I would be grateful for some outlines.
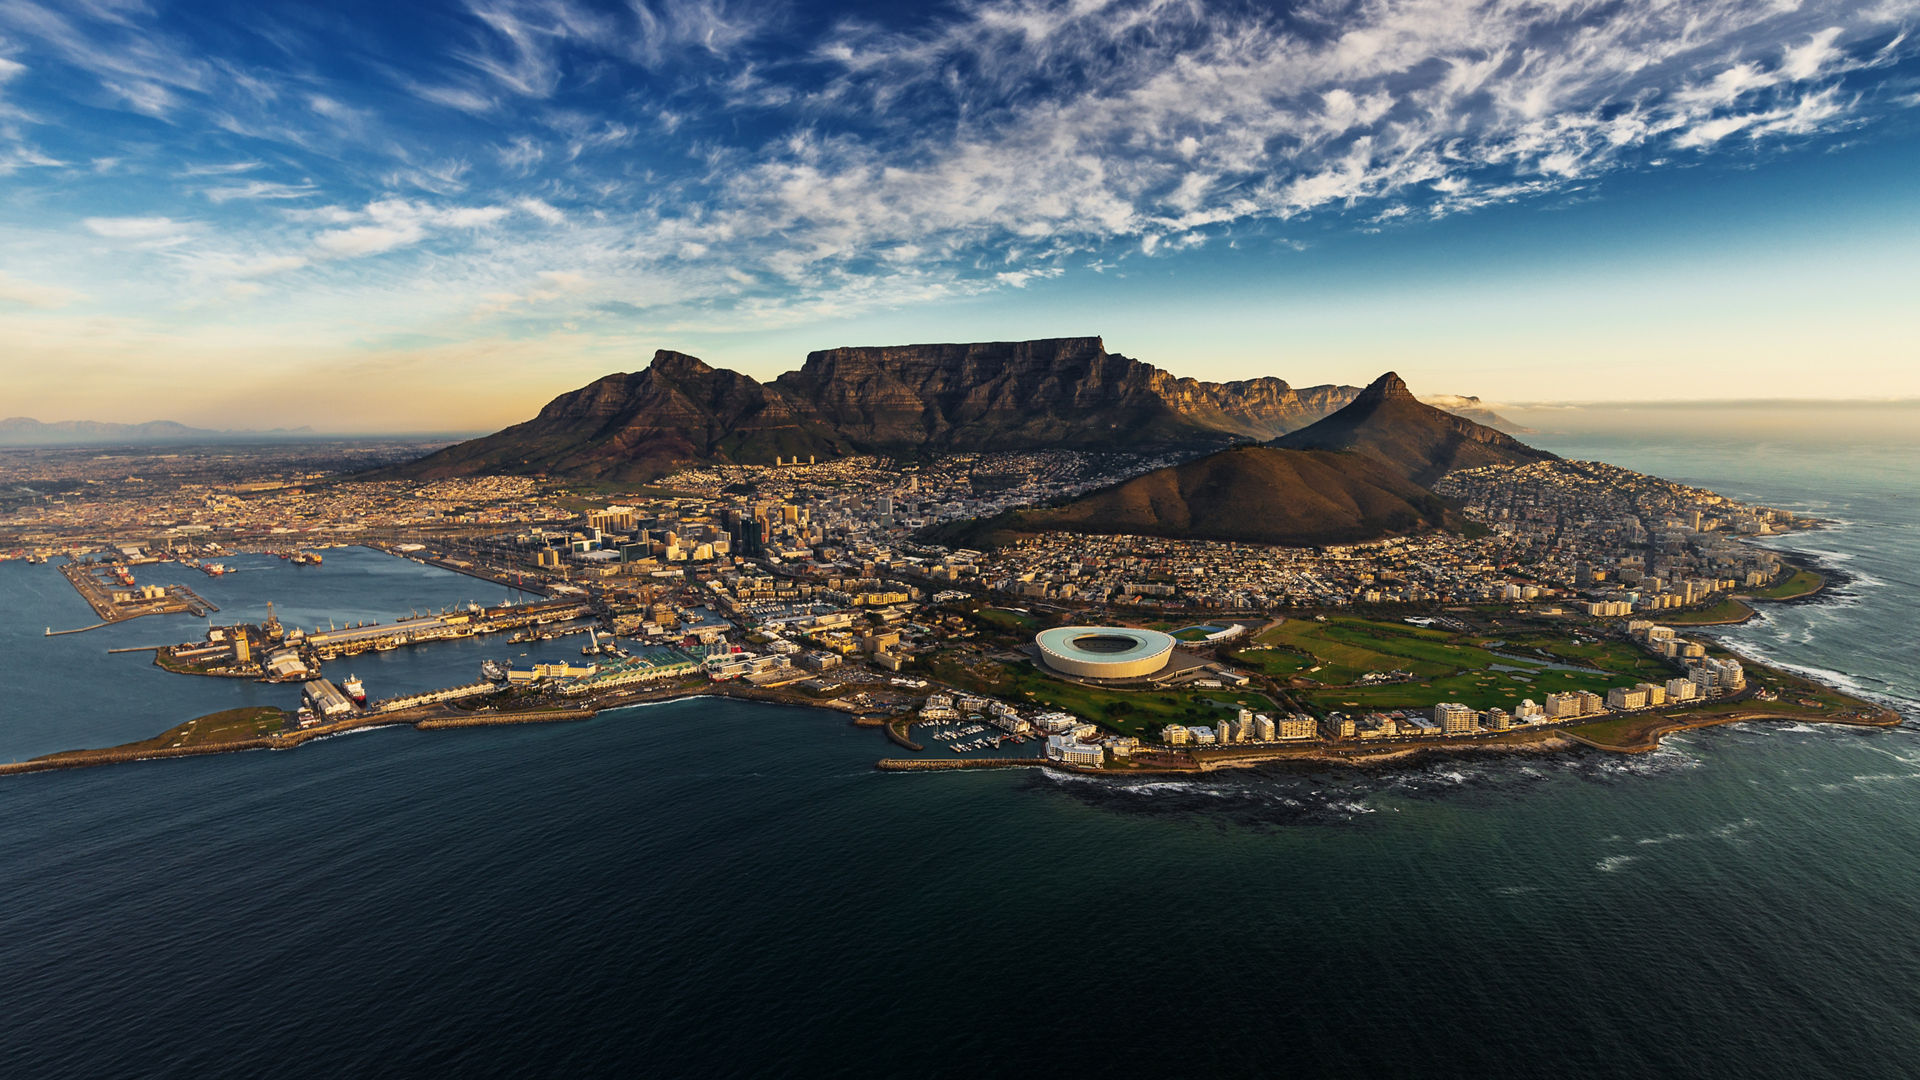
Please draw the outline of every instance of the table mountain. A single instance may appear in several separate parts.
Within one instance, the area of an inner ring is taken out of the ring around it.
[[[543,473],[585,479],[643,481],[694,462],[772,463],[776,456],[1049,449],[1213,448],[1291,431],[1335,411],[1358,393],[1353,387],[1321,386],[1297,390],[1275,377],[1216,384],[1177,376],[1107,350],[1098,337],[1029,341],[833,349],[810,353],[803,367],[769,384],[663,349],[643,372],[612,375],[552,400],[534,419],[373,476],[433,478],[490,473]]]
[[[1325,416],[1351,398],[1352,387],[1320,386],[1297,391],[1278,378],[1263,378],[1221,384],[1185,378],[1107,350],[1098,336],[1028,341],[842,348],[812,352],[800,370],[783,375],[771,385],[789,400],[811,411],[862,448],[874,450],[997,450],[1067,448],[1113,448],[1271,438]]]

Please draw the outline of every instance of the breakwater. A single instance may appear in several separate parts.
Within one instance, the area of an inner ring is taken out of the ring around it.
[[[876,768],[885,771],[945,771],[967,769],[1019,768],[1048,767],[1051,763],[1041,758],[990,758],[914,759],[887,758],[876,762]]]
[[[530,710],[522,712],[477,714],[453,717],[437,717],[416,721],[413,726],[420,730],[440,730],[492,726],[571,721],[590,719],[598,715],[597,710],[589,708]]]

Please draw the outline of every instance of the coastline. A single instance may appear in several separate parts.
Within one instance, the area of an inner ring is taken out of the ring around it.
[[[1865,728],[1893,728],[1903,723],[1897,711],[1883,706],[1868,716],[1852,718],[1814,716],[1758,707],[1704,717],[1682,713],[1655,718],[1641,737],[1626,743],[1610,743],[1566,727],[1442,744],[1396,744],[1372,747],[1335,748],[1320,744],[1219,753],[1182,767],[1162,765],[1091,768],[1036,758],[881,758],[874,765],[878,770],[922,772],[998,768],[1047,768],[1088,776],[1117,778],[1160,775],[1190,776],[1288,762],[1366,766],[1404,763],[1428,756],[1458,754],[1529,754],[1561,752],[1580,746],[1611,753],[1642,754],[1655,750],[1666,735],[1730,724],[1763,721],[1822,723]],[[18,762],[0,763],[0,776],[259,750],[293,750],[306,743],[349,732],[399,726],[434,731],[589,720],[613,710],[720,695],[771,704],[849,713],[852,709],[727,691],[717,688],[690,688],[573,708],[545,708],[498,712],[467,712],[443,706],[355,717],[282,735],[245,738],[198,745],[135,748],[138,744],[57,752]],[[912,750],[923,749],[894,735],[894,724],[862,724],[856,715],[849,720],[857,726],[882,726],[890,740]]]
[[[1684,713],[1650,726],[1643,738],[1627,744],[1610,743],[1569,731],[1567,737],[1577,743],[1597,750],[1634,755],[1648,753],[1657,750],[1664,736],[1690,731],[1747,722],[1794,722],[1883,729],[1901,726],[1903,721],[1896,710],[1884,707],[1871,717],[1855,718],[1813,717],[1762,708],[1739,710],[1720,716],[1687,718]]]
[[[1792,710],[1778,703],[1728,702],[1725,712],[1682,711],[1612,719],[1532,731],[1518,731],[1455,742],[1372,745],[1309,744],[1187,752],[1177,764],[1167,752],[1143,751],[1150,764],[1103,767],[1076,766],[1040,758],[881,758],[875,768],[884,771],[944,771],[991,768],[1048,768],[1080,775],[1114,777],[1166,775],[1192,776],[1277,763],[1368,766],[1400,764],[1435,755],[1501,753],[1554,753],[1581,747],[1613,753],[1642,754],[1656,750],[1666,735],[1735,723],[1774,721],[1827,723],[1866,728],[1898,727],[1903,721],[1897,709],[1861,700],[1810,677],[1791,676],[1862,707],[1837,715]],[[305,729],[195,744],[155,745],[217,714],[196,718],[147,740],[110,747],[69,750],[0,765],[0,776],[256,750],[285,750],[346,732],[404,725],[430,731],[586,720],[610,710],[711,696],[844,713],[855,726],[879,728],[889,742],[917,754],[926,749],[909,737],[910,718],[879,717],[841,700],[803,698],[791,691],[731,681],[615,692],[573,707],[546,705],[537,708],[468,710],[442,704],[354,717]],[[1818,579],[1811,590],[1780,599],[1749,597],[1748,613],[1740,619],[1692,626],[1737,625],[1757,615],[1750,603],[1820,603],[1829,597],[1829,587],[1844,583],[1850,575],[1801,555],[1794,563]],[[1623,725],[1620,740],[1578,730],[1609,725]]]

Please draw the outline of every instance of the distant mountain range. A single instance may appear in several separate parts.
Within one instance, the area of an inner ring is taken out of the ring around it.
[[[17,448],[103,445],[147,445],[229,441],[311,435],[312,429],[304,426],[292,429],[279,428],[266,431],[242,431],[202,429],[164,420],[133,424],[92,421],[62,421],[49,423],[26,417],[0,418],[0,446]]]
[[[1505,434],[1417,401],[1395,373],[1386,373],[1333,414],[1263,446],[1238,447],[1150,472],[1051,508],[1015,511],[982,521],[958,523],[929,530],[922,538],[962,546],[996,546],[1026,533],[1057,532],[1152,535],[1170,538],[1308,545],[1356,542],[1465,526],[1452,507],[1427,486],[1450,469],[1554,459],[1554,455],[1529,447]]]
[[[1127,450],[1187,447],[1202,450],[1271,439],[1304,427],[1338,410],[1361,392],[1357,387],[1324,385],[1296,389],[1277,377],[1217,383],[1185,378],[1107,350],[1099,337],[1027,341],[844,348],[810,352],[801,368],[767,383],[663,349],[643,371],[610,375],[552,400],[531,420],[374,475],[388,477],[439,478],[490,473],[544,474],[582,479],[641,482],[693,463],[772,464],[777,457],[1055,449]]]

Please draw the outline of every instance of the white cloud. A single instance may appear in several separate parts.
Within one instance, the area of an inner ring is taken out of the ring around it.
[[[83,220],[85,227],[97,235],[112,239],[143,241],[161,240],[180,236],[191,228],[190,224],[167,217],[91,217]]]
[[[409,223],[397,225],[364,225],[322,233],[314,239],[321,253],[336,257],[349,258],[378,254],[416,243],[425,237],[425,231],[416,224]]]
[[[0,270],[0,303],[16,304],[39,309],[56,309],[85,298],[83,293],[66,287],[39,283],[20,278]]]
[[[227,176],[253,171],[263,167],[263,162],[251,161],[195,163],[184,166],[179,171],[181,176]]]
[[[515,205],[519,209],[537,218],[548,225],[558,225],[566,223],[566,215],[557,208],[538,198],[527,197],[517,200]]]
[[[333,207],[326,220],[337,222],[366,222],[320,233],[313,240],[321,254],[337,258],[350,258],[379,254],[419,243],[428,238],[431,230],[475,230],[495,224],[512,212],[505,206],[446,207],[390,197],[370,203],[360,213],[342,212]]]
[[[494,99],[473,90],[451,86],[429,86],[409,82],[406,87],[416,96],[428,102],[476,115],[489,113],[495,110],[498,104]]]
[[[311,283],[334,301],[388,288],[412,269],[463,318],[478,308],[550,315],[613,298],[692,323],[772,325],[883,305],[1029,285],[1072,268],[1104,270],[1214,242],[1270,252],[1300,218],[1341,219],[1354,229],[1399,229],[1493,205],[1587,191],[1617,169],[1691,160],[1866,123],[1873,113],[1920,105],[1879,74],[1915,51],[1894,37],[1915,9],[1863,11],[1849,0],[1753,3],[1748,0],[1316,0],[1278,17],[1266,6],[1204,0],[961,0],[882,27],[849,17],[798,43],[773,6],[721,0],[633,0],[610,9],[574,0],[464,0],[471,19],[443,54],[385,72],[413,96],[370,110],[365,95],[316,74],[255,70],[170,39],[140,5],[0,0],[0,30],[91,74],[122,103],[140,94],[181,133],[194,123],[247,136],[253,160],[174,165],[150,145],[106,146],[124,161],[115,176],[207,176],[186,190],[223,205],[195,226],[169,218],[90,218],[94,234],[170,246],[164,264],[214,288],[316,263],[412,251],[350,274],[324,267]],[[0,111],[0,173],[57,161],[10,138]],[[575,273],[594,284],[572,287],[547,273]],[[307,196],[334,205],[269,207]],[[241,267],[290,259],[258,274]]]
[[[239,262],[232,267],[231,276],[242,278],[257,278],[271,276],[298,270],[308,265],[309,260],[302,256],[290,255],[264,256]]]
[[[546,303],[589,289],[593,283],[589,277],[577,271],[545,270],[537,272],[533,284],[523,292],[494,291],[482,293],[474,314],[481,316],[502,314],[521,306]]]
[[[206,189],[203,193],[205,197],[216,203],[222,203],[232,200],[279,200],[303,198],[316,194],[317,188],[310,183],[290,184],[262,181],[252,181],[244,184],[220,186]]]
[[[1780,69],[1787,78],[1795,80],[1809,80],[1820,74],[1830,65],[1844,56],[1843,52],[1834,45],[1844,30],[1837,26],[1827,28],[1815,34],[1804,44],[1787,49]]]

